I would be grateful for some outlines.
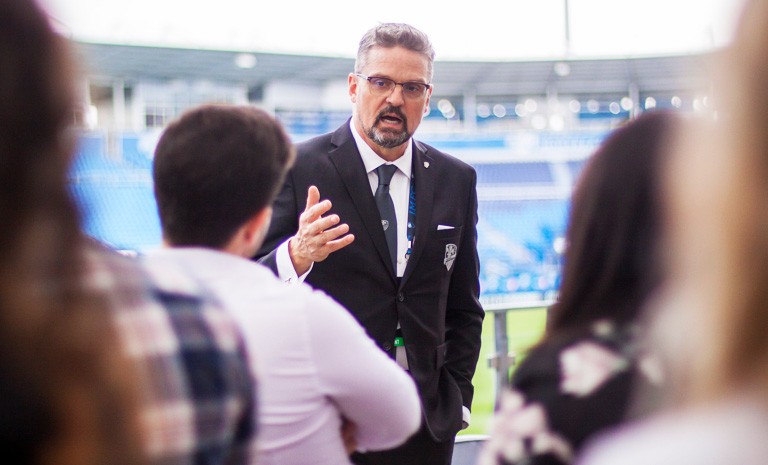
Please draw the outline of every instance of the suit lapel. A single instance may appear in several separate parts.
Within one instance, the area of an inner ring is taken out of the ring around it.
[[[385,235],[381,225],[381,221],[362,160],[347,123],[336,131],[333,135],[331,141],[334,146],[329,153],[330,160],[334,165],[375,247],[378,254],[394,278],[395,274],[391,261]],[[341,222],[346,220],[342,217]]]
[[[416,191],[416,221],[412,253],[409,259],[402,279],[401,286],[408,280],[416,265],[430,235],[430,221],[434,203],[435,177],[436,168],[433,158],[427,153],[426,147],[415,141],[413,155],[413,175]]]

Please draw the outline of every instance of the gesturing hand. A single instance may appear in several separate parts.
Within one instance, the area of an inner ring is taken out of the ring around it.
[[[347,234],[350,227],[346,224],[338,224],[340,220],[339,216],[335,214],[324,216],[332,206],[329,200],[320,201],[320,193],[316,186],[309,186],[305,211],[299,216],[299,227],[297,233],[290,239],[289,252],[295,270],[298,275],[304,274],[309,268],[313,262],[319,262],[324,260],[332,253],[354,242],[354,234]]]

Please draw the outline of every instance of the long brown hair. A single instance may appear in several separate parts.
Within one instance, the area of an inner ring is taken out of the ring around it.
[[[764,60],[768,53],[768,0],[753,0],[746,3],[733,41],[722,54],[713,75],[717,121],[695,129],[682,145],[667,181],[672,209],[668,220],[675,257],[669,304],[672,310],[685,314],[683,330],[690,341],[690,355],[682,364],[689,381],[685,388],[689,398],[706,401],[753,386],[764,396],[768,389],[768,256],[768,92],[765,85],[768,75]]]
[[[547,337],[553,337],[559,333],[584,328],[601,319],[608,319],[620,324],[635,321],[641,313],[644,303],[660,284],[662,277],[662,266],[659,255],[661,213],[660,196],[660,166],[667,151],[667,139],[677,123],[677,114],[661,111],[646,113],[610,134],[588,161],[578,181],[572,197],[566,236],[567,247],[564,258],[563,280],[556,305],[552,308],[547,329]]]
[[[124,389],[124,360],[116,346],[105,298],[87,288],[78,212],[66,186],[66,177],[74,140],[73,123],[76,110],[76,71],[67,42],[53,31],[45,14],[33,0],[0,0],[0,217],[3,224],[0,228],[0,376],[0,448],[6,457],[17,457],[16,463],[76,463],[81,464],[132,463],[136,456],[135,423],[131,404]]]

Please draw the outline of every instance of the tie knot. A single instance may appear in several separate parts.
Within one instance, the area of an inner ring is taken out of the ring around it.
[[[378,177],[378,182],[379,186],[388,186],[390,183],[392,177],[397,169],[396,165],[381,164],[376,170]]]

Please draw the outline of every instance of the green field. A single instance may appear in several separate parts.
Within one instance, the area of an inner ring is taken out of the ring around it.
[[[486,314],[483,326],[481,354],[473,381],[475,392],[472,408],[472,418],[470,427],[459,434],[487,434],[489,424],[494,408],[495,386],[495,371],[488,367],[488,357],[495,352],[494,343],[494,315],[490,312]],[[537,308],[533,309],[515,310],[507,312],[507,327],[510,350],[518,355],[518,362],[522,353],[539,339],[544,329],[546,313],[544,308]]]

